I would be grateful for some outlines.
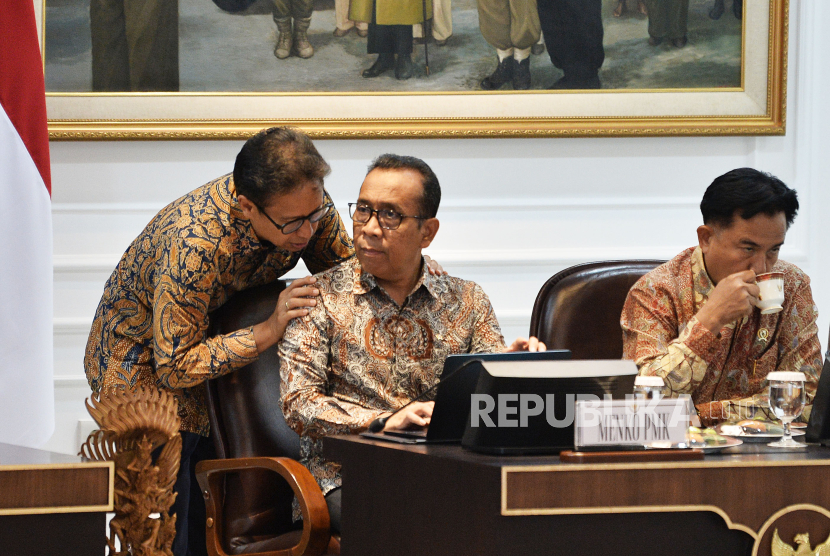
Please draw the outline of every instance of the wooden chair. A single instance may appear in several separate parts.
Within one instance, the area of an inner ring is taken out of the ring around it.
[[[665,261],[654,260],[623,260],[594,262],[574,266],[557,273],[544,284],[536,298],[531,317],[530,334],[544,342],[549,349],[570,349],[574,359],[621,359],[623,351],[620,318],[623,306],[629,290],[640,277]]]
[[[278,349],[274,346],[261,355],[257,361],[235,372],[208,382],[207,403],[218,460],[201,461],[196,468],[198,481],[206,501],[208,553],[212,556],[251,554],[274,556],[313,556],[339,552],[339,543],[331,537],[328,510],[322,493],[310,472],[299,463],[299,437],[286,423],[281,410]],[[211,329],[214,334],[231,332],[264,321],[274,310],[279,294],[286,285],[281,281],[239,292],[211,316]],[[302,526],[292,523],[292,501],[295,495],[299,501],[303,517]]]

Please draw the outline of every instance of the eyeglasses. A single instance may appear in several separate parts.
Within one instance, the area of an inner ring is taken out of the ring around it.
[[[327,203],[306,216],[292,220],[283,225],[278,224],[267,214],[263,208],[258,206],[259,211],[278,229],[284,234],[287,235],[291,234],[299,230],[303,225],[305,221],[307,221],[313,224],[318,222],[324,218],[334,206],[332,203]]]
[[[391,209],[384,209],[376,210],[366,205],[355,203],[349,203],[349,213],[351,218],[356,222],[360,224],[367,224],[375,213],[377,216],[378,222],[381,228],[389,230],[394,230],[398,228],[404,218],[412,218],[426,221],[427,217],[403,215]]]

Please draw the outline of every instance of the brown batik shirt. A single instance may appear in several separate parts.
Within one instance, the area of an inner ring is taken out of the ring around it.
[[[394,411],[436,384],[446,358],[450,354],[505,351],[505,345],[496,317],[487,296],[476,283],[447,276],[432,276],[422,264],[422,274],[415,288],[402,306],[398,306],[369,274],[364,273],[355,258],[319,275],[317,285],[321,292],[318,303],[306,317],[295,319],[290,323],[280,344],[281,399],[287,423],[301,436],[301,462],[309,468],[325,493],[340,485],[339,464],[322,458],[321,439],[325,436],[361,432],[382,413]]]
[[[708,299],[714,287],[706,271],[701,250],[697,247],[688,249],[643,277],[630,290],[621,316],[624,344],[624,358],[634,360],[641,374],[661,376],[673,395],[690,394],[704,423],[710,425],[719,421],[761,417],[769,418],[766,376],[773,371],[800,371],[805,373],[808,404],[812,402],[822,365],[816,321],[818,313],[812,297],[809,277],[793,264],[778,260],[772,271],[784,273],[785,302],[780,313],[762,316],[757,309],[748,317],[727,325],[714,335],[694,317]]]

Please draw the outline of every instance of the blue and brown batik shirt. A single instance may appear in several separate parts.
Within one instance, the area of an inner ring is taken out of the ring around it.
[[[252,328],[208,338],[208,314],[224,304],[235,292],[274,281],[294,267],[301,256],[312,274],[327,269],[354,255],[352,243],[337,212],[333,211],[322,220],[315,234],[303,253],[292,253],[259,240],[239,207],[231,174],[226,175],[203,186],[175,201],[160,211],[128,248],[107,283],[93,322],[84,361],[87,378],[93,391],[151,385],[173,391],[179,403],[181,430],[206,435],[209,429],[203,385],[205,381],[238,369],[258,358]]]

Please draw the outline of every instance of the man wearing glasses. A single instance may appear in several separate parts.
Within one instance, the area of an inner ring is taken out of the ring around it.
[[[476,283],[447,276],[433,276],[426,270],[421,251],[431,244],[440,226],[436,215],[441,196],[438,180],[428,165],[417,158],[384,154],[372,163],[356,203],[350,204],[356,257],[317,276],[321,302],[309,309],[309,315],[291,321],[279,345],[282,404],[287,423],[301,435],[301,461],[313,473],[327,498],[333,531],[340,532],[340,485],[339,464],[322,458],[321,441],[324,436],[362,432],[376,418],[390,415],[436,384],[447,355],[459,353],[500,352],[507,349],[489,298]],[[386,430],[428,425],[434,402],[413,403],[387,419]],[[545,346],[533,338],[515,340],[509,350],[545,350]]]
[[[173,552],[177,555],[187,553],[190,474],[200,442],[209,434],[209,424],[204,398],[204,381],[235,371],[251,362],[280,339],[289,320],[307,313],[316,302],[315,278],[295,279],[281,294],[275,311],[266,321],[245,329],[215,337],[208,337],[208,315],[237,291],[274,281],[294,267],[301,257],[312,272],[323,271],[353,256],[353,245],[322,184],[330,168],[306,135],[288,128],[275,128],[263,131],[248,140],[237,157],[233,173],[217,179],[180,198],[161,210],[129,247],[106,284],[88,339],[84,364],[87,377],[93,392],[149,386],[171,391],[179,402],[182,440],[182,459],[176,487],[177,499],[170,513],[178,514]],[[199,532],[204,543],[204,518],[192,517],[191,549]],[[204,507],[200,495],[191,501]]]

